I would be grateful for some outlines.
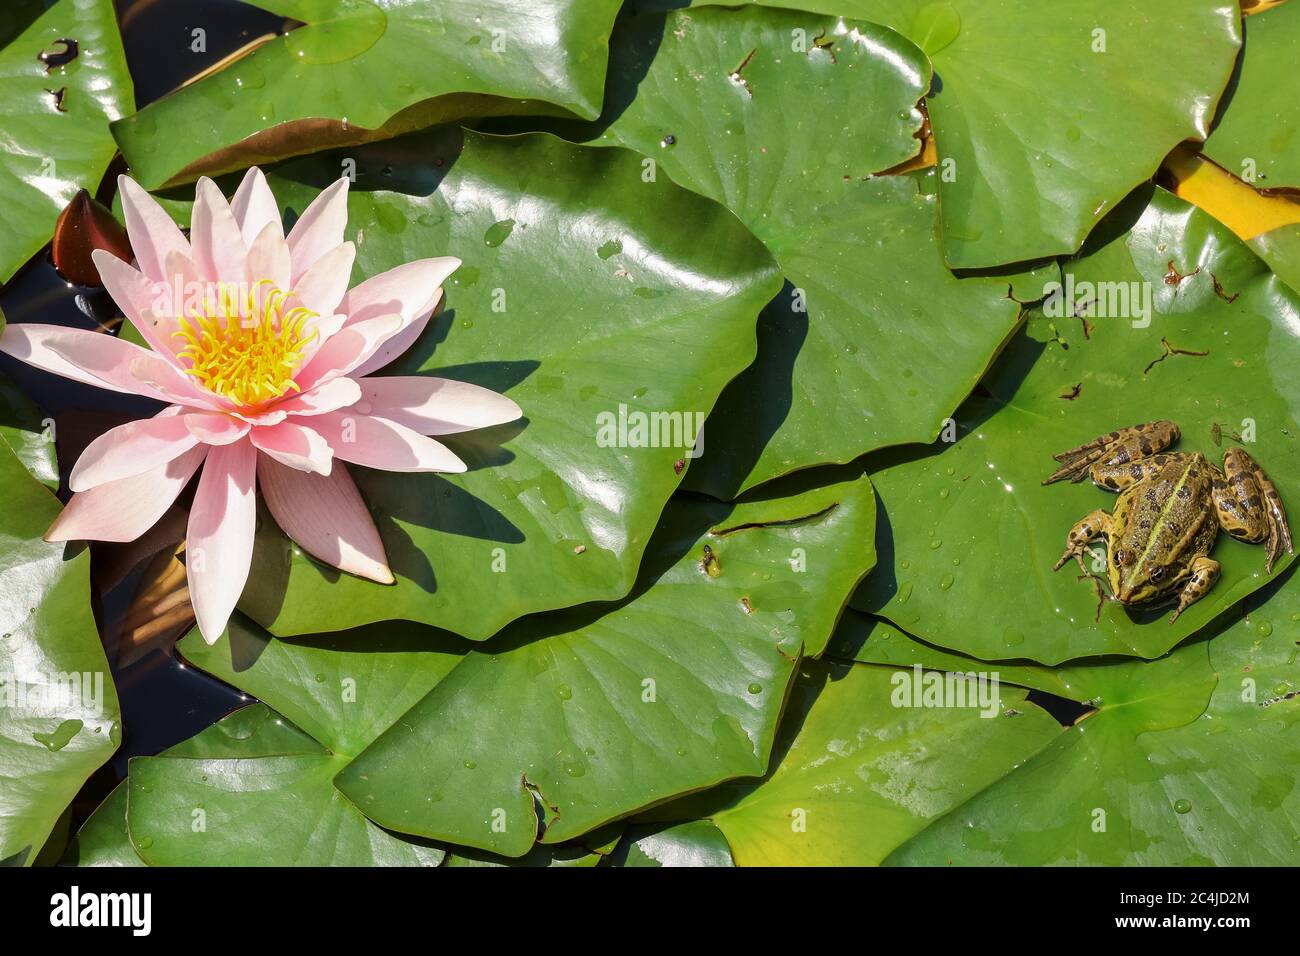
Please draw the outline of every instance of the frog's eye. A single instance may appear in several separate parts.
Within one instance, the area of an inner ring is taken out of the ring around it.
[[[1165,567],[1158,565],[1151,569],[1149,576],[1150,580],[1154,582],[1158,582],[1163,578],[1165,571]]]

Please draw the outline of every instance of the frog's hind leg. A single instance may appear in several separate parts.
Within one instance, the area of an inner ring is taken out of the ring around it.
[[[1190,568],[1191,576],[1181,591],[1178,606],[1169,619],[1170,624],[1174,623],[1182,612],[1190,605],[1204,596],[1219,578],[1221,567],[1217,561],[1207,556],[1198,556],[1191,561]]]
[[[1109,533],[1111,526],[1111,516],[1099,508],[1091,512],[1073,526],[1067,536],[1067,547],[1052,569],[1058,570],[1073,558],[1085,574],[1089,573],[1082,556],[1089,543],[1099,537]]]
[[[1221,527],[1231,536],[1249,543],[1265,543],[1267,551],[1267,569],[1269,573],[1281,551],[1293,552],[1292,539],[1284,507],[1275,486],[1260,467],[1243,448],[1231,448],[1224,454],[1223,475],[1215,474],[1212,492]]]
[[[1116,430],[1070,450],[1054,456],[1062,465],[1041,483],[1045,485],[1068,478],[1077,483],[1092,471],[1094,479],[1104,487],[1123,487],[1119,485],[1104,484],[1093,470],[1097,465],[1111,475],[1115,470],[1153,456],[1171,446],[1179,437],[1179,429],[1173,422],[1157,421]]]

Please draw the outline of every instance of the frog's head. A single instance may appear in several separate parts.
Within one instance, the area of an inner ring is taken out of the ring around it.
[[[1178,590],[1190,571],[1182,563],[1179,555],[1150,553],[1144,557],[1134,549],[1126,547],[1121,543],[1110,555],[1108,574],[1110,589],[1114,599],[1123,604],[1142,604],[1156,601]]]

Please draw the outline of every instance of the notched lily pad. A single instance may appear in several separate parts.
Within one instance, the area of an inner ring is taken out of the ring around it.
[[[1058,736],[1060,727],[1018,688],[963,681],[961,702],[938,697],[933,705],[911,687],[916,681],[909,670],[828,662],[805,662],[793,689],[774,752],[774,766],[760,783],[733,783],[651,811],[650,816],[672,820],[683,814],[706,816],[724,834],[739,866],[875,865],[926,825],[998,780]]]
[[[900,848],[887,862],[900,865],[1294,866],[1300,859],[1300,835],[1295,824],[1300,804],[1292,770],[1299,755],[1294,727],[1300,710],[1300,672],[1293,632],[1283,625],[1300,606],[1292,575],[1262,605],[1252,596],[1250,614],[1208,641],[1192,642],[1159,661],[1083,664],[1059,669],[1061,675],[1097,705],[1097,712],[1063,734],[1055,743]]]
[[[81,188],[95,190],[116,150],[107,124],[133,109],[132,87],[111,0],[61,0],[46,9],[36,6],[29,21],[15,10],[15,22],[0,24],[0,129],[4,129],[5,147],[0,164],[0,193],[6,198],[5,227],[0,233],[0,283],[7,282],[25,262],[48,242],[59,214]]]
[[[577,147],[543,134],[505,138],[443,130],[287,164],[269,178],[279,200],[295,213],[339,171],[343,157],[356,163],[357,183],[349,199],[349,237],[357,242],[357,276],[369,276],[429,255],[453,254],[465,261],[446,286],[446,306],[409,353],[388,369],[399,374],[433,374],[475,383],[509,395],[523,408],[524,418],[507,426],[445,439],[470,468],[462,475],[392,474],[353,470],[376,519],[397,584],[387,587],[338,573],[305,557],[265,520],[242,608],[277,634],[315,633],[397,618],[418,620],[482,640],[521,615],[596,600],[615,600],[629,592],[649,533],[681,477],[699,426],[724,386],[753,356],[754,317],[780,284],[767,251],[723,208],[662,178],[644,181],[642,158],[629,151]],[[612,236],[621,239],[622,251],[603,262],[597,252]]]
[[[875,176],[918,154],[923,115],[916,105],[931,83],[930,64],[920,49],[894,31],[874,23],[787,10],[701,8],[659,15],[645,13],[620,20],[612,40],[605,115],[594,127],[565,130],[568,136],[638,148],[675,181],[726,204],[773,252],[789,282],[759,318],[760,357],[724,394],[706,430],[706,458],[687,477],[687,486],[726,498],[786,473],[826,462],[845,462],[875,447],[932,440],[1017,325],[1021,307],[1010,294],[1018,274],[957,278],[946,268],[937,235],[939,204],[927,176]]]
[[[1230,85],[1215,126],[1203,148],[1205,154],[1227,170],[1263,189],[1300,188],[1300,107],[1294,95],[1295,53],[1300,37],[1300,7],[1285,3],[1243,19],[1244,42],[1239,70]]]
[[[1228,82],[1240,43],[1240,14],[1234,0],[1095,0],[1086,4],[1063,0],[1027,4],[1006,0],[855,0],[847,4],[830,0],[804,2],[887,24],[927,48],[937,77],[926,100],[938,153],[943,244],[946,260],[953,269],[985,268],[1076,251],[1099,220],[1154,171],[1170,150],[1186,139],[1205,139],[1219,97]]]
[[[238,615],[221,641],[209,646],[195,630],[177,646],[189,661],[275,707],[276,711],[248,709],[158,757],[137,758],[130,763],[128,825],[133,851],[149,865],[438,865],[444,851],[420,840],[406,840],[375,827],[333,787],[332,778],[412,704],[439,682],[460,661],[464,643],[411,623],[378,626],[340,634],[320,634],[298,641],[281,641]],[[113,820],[117,811],[106,804],[103,831],[91,830],[92,853],[114,859]]]
[[[1217,464],[1224,450],[1214,444],[1215,425],[1223,445],[1240,442],[1272,478],[1294,517],[1300,511],[1300,400],[1290,371],[1300,360],[1300,299],[1221,224],[1166,192],[1139,192],[1097,233],[1083,257],[1067,266],[1065,288],[1034,315],[957,417],[956,441],[927,450],[884,453],[869,466],[883,502],[889,541],[881,543],[882,564],[853,599],[855,608],[876,612],[925,640],[987,660],[1022,658],[1048,663],[1108,653],[1156,658],[1268,582],[1264,550],[1220,534],[1211,554],[1223,567],[1219,582],[1170,626],[1167,609],[1128,608],[1100,599],[1100,581],[1081,580],[1074,564],[1052,572],[1071,525],[1096,508],[1113,509],[1116,498],[1087,482],[1041,485],[1058,464],[1052,456],[1120,427],[1156,420],[1171,420],[1181,427],[1179,450],[1201,452]],[[1274,578],[1293,558],[1285,552],[1273,571]],[[1007,614],[1007,594],[1017,594],[1015,614]]]
[[[655,802],[735,777],[763,773],[789,682],[802,652],[824,648],[842,608],[842,597],[870,566],[869,532],[874,519],[874,495],[862,479],[792,496],[733,505],[685,497],[671,503],[644,560],[634,595],[615,605],[590,605],[568,612],[525,618],[497,636],[486,651],[473,653],[339,776],[337,786],[381,826],[516,857],[528,852],[539,834],[545,844],[564,842]]]
[[[14,858],[30,864],[65,809],[91,774],[111,756],[120,741],[120,713],[114,685],[89,605],[89,552],[83,547],[48,544],[40,538],[61,510],[57,499],[30,474],[5,441],[0,441],[0,487],[4,488],[4,507],[0,511],[0,537],[5,555],[0,570],[0,859]]]
[[[619,5],[617,0],[532,0],[525,6],[500,0],[459,0],[454,4],[433,5],[392,0],[260,0],[256,5],[301,23],[225,68],[177,91],[113,126],[113,133],[139,182],[151,189],[331,147],[360,145],[445,122],[490,115],[554,114],[590,117],[599,112],[609,30]]]

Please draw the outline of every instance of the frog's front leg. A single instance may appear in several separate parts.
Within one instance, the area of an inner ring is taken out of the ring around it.
[[[1190,577],[1180,594],[1178,607],[1168,620],[1170,624],[1174,623],[1182,612],[1190,605],[1204,596],[1219,578],[1221,567],[1217,561],[1207,556],[1202,555],[1194,558],[1189,565]]]
[[[1292,539],[1284,507],[1275,486],[1249,454],[1242,448],[1231,448],[1224,454],[1224,472],[1214,476],[1212,492],[1220,525],[1229,535],[1249,543],[1265,542],[1267,551],[1267,569],[1269,573],[1282,550],[1293,551]]]
[[[1116,430],[1054,457],[1063,464],[1041,484],[1046,485],[1068,478],[1075,484],[1091,473],[1098,485],[1114,490],[1132,482],[1123,478],[1126,473],[1123,467],[1152,457],[1177,441],[1180,433],[1177,425],[1168,421],[1157,421]]]
[[[1080,568],[1085,574],[1089,573],[1082,556],[1090,542],[1101,536],[1108,535],[1111,529],[1111,516],[1100,508],[1091,512],[1073,526],[1067,536],[1067,547],[1052,569],[1058,570],[1073,556]]]

